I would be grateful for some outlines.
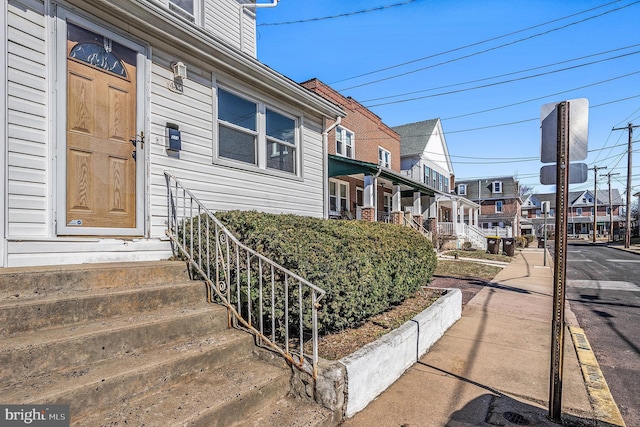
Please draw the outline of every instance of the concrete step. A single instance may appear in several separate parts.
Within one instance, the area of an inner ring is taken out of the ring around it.
[[[71,404],[72,419],[119,407],[122,403],[139,396],[146,397],[166,389],[175,388],[199,378],[206,380],[217,375],[232,361],[237,361],[242,365],[253,349],[253,337],[240,331],[230,329],[207,339],[190,339],[156,348],[151,352],[143,354],[134,354],[88,365],[70,366],[65,370],[26,380],[8,387],[0,392],[4,400],[21,404],[36,404],[44,402],[51,404]],[[90,426],[95,424],[82,424]]]
[[[205,338],[227,329],[227,310],[221,306],[201,302],[191,308],[165,307],[155,311],[122,316],[107,320],[99,319],[77,325],[38,330],[30,333],[18,334],[0,340],[0,387],[51,374],[59,370],[71,367],[84,366],[115,358],[143,354],[157,347],[188,339]]]
[[[71,426],[180,426],[225,427],[242,420],[285,396],[289,389],[290,371],[256,359],[228,359],[230,363],[213,372],[199,374],[190,381],[168,387],[154,394],[150,394],[137,398],[126,398],[106,411],[81,417],[72,417]]]
[[[256,412],[252,413],[249,417],[233,423],[228,427],[262,427],[267,426],[290,427],[331,427],[337,424],[333,417],[332,411],[319,405],[291,397],[287,396],[269,405],[265,405]]]
[[[205,286],[203,282],[187,281],[178,282],[123,289],[104,289],[77,291],[63,295],[58,294],[52,298],[38,299],[0,303],[0,337],[5,337],[19,332],[32,331],[63,325],[68,325],[116,316],[120,316],[133,312],[149,312],[167,306],[192,305],[199,304],[206,299]]]
[[[149,262],[114,263],[32,267],[8,268],[0,268],[0,302],[7,300],[12,301],[27,299],[54,298],[58,295],[67,295],[79,291],[103,289],[125,288],[177,282],[189,280],[189,273],[185,262],[179,261],[155,261]]]

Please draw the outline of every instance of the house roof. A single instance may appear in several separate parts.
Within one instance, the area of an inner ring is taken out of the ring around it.
[[[430,196],[435,196],[435,191],[421,182],[415,181],[390,169],[384,168],[377,164],[357,160],[336,155],[328,155],[328,176],[332,177],[363,174],[368,175],[377,175],[392,182],[395,185],[400,185]]]
[[[402,125],[393,127],[391,128],[401,136],[401,156],[420,155],[424,152],[430,136],[433,134],[439,120],[438,118],[434,119],[428,120]]]
[[[467,186],[466,191],[466,197],[474,201],[483,200],[517,199],[520,197],[519,190],[519,182],[512,176],[503,176],[501,177],[491,177],[473,180],[464,180],[456,181],[457,185],[463,184]],[[502,182],[502,193],[492,193],[492,184],[495,182]]]
[[[590,203],[589,201],[583,202],[582,197],[592,197],[593,192],[589,190],[585,190],[581,191],[572,191],[568,193],[568,202],[571,207],[593,207],[593,198]],[[530,195],[539,202],[547,201],[550,202],[550,208],[555,209],[556,203],[556,193],[543,193],[537,194]],[[598,190],[597,195],[597,204],[600,206],[609,206],[609,194],[607,190]],[[611,189],[612,203],[613,206],[620,206],[624,204],[620,195],[619,190],[615,189]],[[540,206],[538,203],[536,206]]]

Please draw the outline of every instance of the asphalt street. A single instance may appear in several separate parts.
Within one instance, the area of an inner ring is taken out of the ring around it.
[[[600,245],[570,244],[568,248],[566,279],[566,297],[581,326],[587,335],[614,398],[619,407],[627,426],[640,426],[640,345],[640,255],[626,252]]]

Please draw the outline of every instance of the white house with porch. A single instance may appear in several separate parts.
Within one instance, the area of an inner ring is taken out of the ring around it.
[[[449,154],[440,118],[392,127],[401,137],[401,171],[413,180],[422,182],[428,187],[434,190],[436,196],[427,200],[421,199],[419,204],[415,200],[412,206],[412,212],[421,214],[427,224],[427,228],[443,238],[453,240],[458,247],[465,242],[470,242],[475,247],[486,250],[486,240],[483,233],[478,229],[478,220],[480,207],[477,203],[457,195],[453,192],[455,177],[453,166]]]

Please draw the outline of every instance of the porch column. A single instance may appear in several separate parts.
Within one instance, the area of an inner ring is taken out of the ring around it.
[[[364,178],[363,201],[362,214],[362,219],[366,221],[375,222],[377,219],[376,205],[375,201],[376,181],[375,177],[371,175],[365,175]]]
[[[479,228],[479,208],[478,208],[474,210],[474,225]]]
[[[456,201],[455,199],[451,201],[452,205],[452,216],[451,220],[453,224],[453,228],[457,235],[457,231],[458,217],[459,214],[458,210],[457,199]]]
[[[391,209],[390,222],[394,224],[404,224],[402,219],[403,213],[401,210],[401,192],[400,185],[394,185],[392,192],[392,205]]]
[[[413,219],[418,225],[422,227],[423,221],[422,209],[421,198],[421,193],[419,192],[414,191],[413,196]]]

